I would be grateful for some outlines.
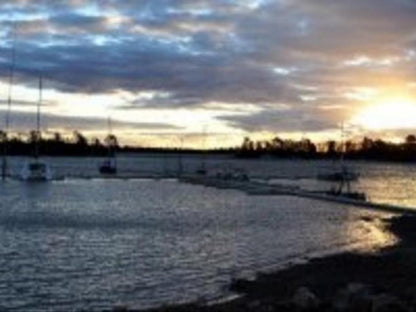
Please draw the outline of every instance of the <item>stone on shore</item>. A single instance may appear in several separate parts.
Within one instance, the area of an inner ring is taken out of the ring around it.
[[[349,283],[347,287],[340,290],[336,293],[332,303],[334,310],[342,312],[346,311],[367,312],[371,310],[372,304],[372,293],[371,288],[363,284],[357,283]]]
[[[374,296],[373,299],[372,308],[371,312],[409,312],[411,311],[405,304],[395,297],[392,296],[388,294],[379,294],[381,295]]]
[[[316,309],[320,306],[320,301],[316,295],[307,288],[306,287],[302,287],[297,289],[292,299],[292,301],[295,307],[301,310],[311,310]]]
[[[128,306],[123,304],[118,304],[114,306],[113,307],[112,312],[128,312],[129,310]]]

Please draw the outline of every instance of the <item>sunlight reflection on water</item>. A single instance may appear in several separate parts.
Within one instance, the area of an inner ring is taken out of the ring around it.
[[[170,181],[138,180],[69,179],[46,184],[26,184],[14,181],[0,183],[0,309],[34,311],[42,309],[63,310],[100,310],[108,308],[120,301],[134,307],[148,307],[165,303],[196,299],[202,297],[213,298],[222,295],[231,278],[237,274],[250,275],[259,270],[278,266],[309,257],[342,250],[355,249],[365,253],[395,243],[395,238],[383,229],[381,219],[389,215],[350,208],[336,204],[282,196],[247,196],[240,192],[229,190],[219,190]],[[382,176],[371,173],[368,179],[377,179]],[[254,167],[255,163],[247,162],[248,169]],[[258,168],[253,171],[257,173],[264,169]]]

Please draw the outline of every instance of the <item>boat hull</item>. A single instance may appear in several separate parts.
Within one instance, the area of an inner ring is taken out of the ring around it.
[[[37,182],[48,181],[52,180],[52,175],[51,170],[48,164],[45,162],[37,160],[35,160],[25,164],[21,170],[20,175],[20,179],[24,181],[33,182]]]

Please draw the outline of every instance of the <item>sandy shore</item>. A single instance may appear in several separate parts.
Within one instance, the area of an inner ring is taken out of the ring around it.
[[[395,246],[386,248],[374,254],[367,254],[345,253],[312,260],[305,264],[296,265],[285,270],[273,273],[259,275],[255,281],[241,280],[236,280],[230,285],[230,289],[243,295],[239,298],[228,302],[208,306],[200,303],[185,305],[163,307],[148,311],[170,311],[174,312],[205,311],[209,312],[220,311],[226,312],[235,311],[413,311],[416,306],[416,216],[399,216],[386,221],[386,228],[398,237],[399,241]],[[134,311],[121,307],[116,307],[113,311]]]

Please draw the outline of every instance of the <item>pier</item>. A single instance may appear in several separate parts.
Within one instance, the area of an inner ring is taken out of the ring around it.
[[[232,189],[242,191],[248,195],[267,196],[279,195],[282,196],[292,196],[342,204],[367,209],[392,213],[416,215],[416,208],[406,207],[388,204],[353,199],[341,196],[330,195],[324,192],[314,192],[302,189],[297,186],[293,186],[274,184],[273,185],[257,181],[243,181],[231,179],[224,179],[208,176],[183,176],[179,178],[180,182],[206,186],[221,189]]]

